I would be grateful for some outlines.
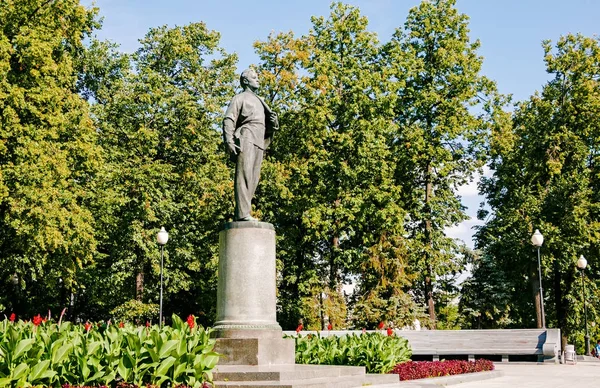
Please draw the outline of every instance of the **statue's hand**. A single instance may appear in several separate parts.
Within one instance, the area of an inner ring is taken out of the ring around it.
[[[279,128],[278,117],[276,113],[275,112],[271,112],[269,116],[269,121],[271,129],[272,132],[272,130],[276,130]]]
[[[233,155],[237,155],[238,153],[238,147],[233,142],[229,142],[228,144],[227,142],[227,146],[229,153]]]

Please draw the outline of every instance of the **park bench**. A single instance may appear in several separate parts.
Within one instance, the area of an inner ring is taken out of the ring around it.
[[[431,330],[409,331],[397,331],[396,334],[406,338],[411,346],[414,356],[430,356],[434,359],[465,356],[469,359],[501,357],[502,361],[508,361],[511,357],[517,360],[522,360],[524,355],[536,357],[538,362],[550,361],[557,362],[560,351],[560,329],[502,329],[500,330]]]
[[[525,360],[558,362],[561,350],[560,339],[560,329],[500,329],[496,330],[394,330],[395,335],[403,337],[407,339],[412,349],[413,359],[465,359],[487,358],[496,361],[508,362],[510,360],[520,361]],[[321,331],[320,336],[334,335],[338,336],[347,335],[352,333],[360,335],[361,331],[332,331]],[[303,331],[302,335],[317,332]],[[295,332],[284,332],[289,335],[295,335]]]

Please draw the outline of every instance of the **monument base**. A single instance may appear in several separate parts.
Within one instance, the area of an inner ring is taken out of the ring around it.
[[[253,366],[268,365],[293,365],[295,361],[295,343],[294,339],[285,339],[281,338],[217,338],[215,346],[215,351],[223,355],[219,361],[219,365],[249,365]]]
[[[217,318],[212,336],[218,339],[214,350],[224,356],[219,360],[219,365],[236,365],[259,366],[294,364],[295,356],[295,341],[291,339],[283,339],[283,333],[276,319],[276,263],[275,232],[272,224],[255,221],[227,222],[219,237],[219,260],[217,310]]]
[[[305,365],[244,366],[234,366],[218,364],[213,375],[215,388],[359,388],[369,386],[389,384],[390,387],[398,386],[399,380],[397,374],[365,374],[365,367],[341,366]]]

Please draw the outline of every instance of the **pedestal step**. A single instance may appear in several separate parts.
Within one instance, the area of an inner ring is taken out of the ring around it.
[[[363,367],[326,366],[316,365],[288,365],[256,366],[242,366],[225,365],[218,366],[214,376],[214,382],[215,388],[347,388],[360,387],[366,385],[398,383],[399,379],[397,375],[375,374],[366,374]]]

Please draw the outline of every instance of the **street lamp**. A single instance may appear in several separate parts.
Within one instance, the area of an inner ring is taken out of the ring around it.
[[[590,349],[590,338],[588,330],[587,315],[587,311],[585,293],[584,271],[587,266],[587,261],[582,254],[577,262],[577,266],[580,271],[581,275],[582,289],[582,298],[584,306],[585,333],[584,340],[585,338],[585,355],[591,356]]]
[[[542,246],[544,239],[543,235],[542,235],[537,228],[531,238],[532,244],[537,247],[538,267],[539,286],[540,298],[541,325],[543,329],[546,327],[545,323],[544,300],[543,295],[542,280],[541,271],[540,248]]]
[[[160,286],[159,309],[159,327],[162,327],[162,320],[163,298],[163,274],[164,252],[164,246],[168,241],[169,236],[167,231],[162,226],[161,229],[157,234],[157,241],[161,246],[161,253],[160,276]]]

